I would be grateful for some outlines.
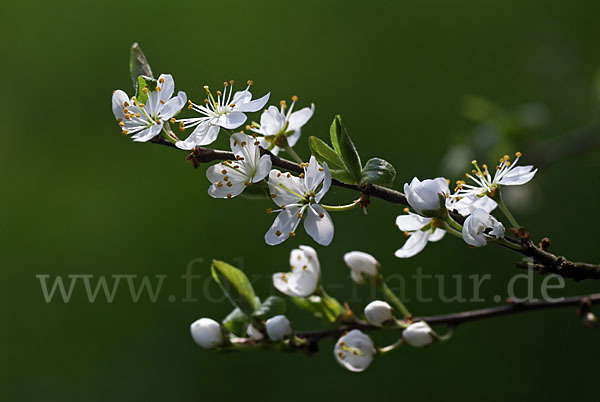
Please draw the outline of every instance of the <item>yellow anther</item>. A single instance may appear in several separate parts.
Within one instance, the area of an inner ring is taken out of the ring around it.
[[[324,169],[322,168],[317,169],[320,171],[324,171]]]
[[[267,208],[266,213],[268,214],[272,214],[272,208]]]
[[[242,147],[246,146],[247,144],[244,140],[241,144]]]
[[[224,176],[223,180],[226,181],[230,180],[229,179],[229,177],[228,176]]]
[[[296,235],[294,231],[291,231],[289,234],[290,237],[295,237],[295,235]]]
[[[232,194],[228,193],[227,196],[227,197],[229,200],[232,196]]]
[[[324,218],[325,215],[322,213],[320,213],[319,216],[320,218]]]
[[[233,186],[232,185],[232,184],[229,180],[226,185],[229,187]]]
[[[248,80],[247,83],[249,85],[253,85],[254,84],[252,80]]]
[[[297,102],[298,100],[298,96],[294,95],[295,96],[291,96],[293,97],[291,98],[293,102]]]
[[[129,133],[129,130],[122,130],[122,134],[125,135]]]
[[[298,219],[301,219],[302,217],[302,213],[298,213],[297,215]]]
[[[277,175],[278,179],[281,175],[281,172],[278,172]]]
[[[406,237],[410,237],[410,233],[407,231],[404,232],[404,233]]]
[[[165,81],[164,78],[160,78],[159,81],[162,85]]]
[[[224,169],[220,172],[225,175],[226,173],[227,175],[227,171],[228,170]]]
[[[515,156],[520,158],[522,155],[522,153],[521,152],[517,152],[516,151]]]
[[[287,178],[291,178],[291,174],[288,172],[286,175]]]
[[[410,209],[407,207],[405,207],[403,211],[405,213],[409,213]]]
[[[275,232],[276,236],[281,236],[281,231],[278,230]]]
[[[222,96],[222,92],[219,90],[216,92],[218,96]]]
[[[127,102],[124,102],[124,106],[125,108],[130,106],[131,105]]]
[[[299,176],[300,178],[304,178],[305,174],[304,176],[304,173],[300,173]]]
[[[225,82],[223,83],[224,87],[228,87],[229,83],[228,85],[228,82]]]
[[[235,82],[234,80],[230,80],[229,82],[232,86],[233,84],[234,86]]]
[[[160,92],[161,90],[161,89],[158,85],[155,89],[156,92]]]
[[[126,126],[125,125],[125,123],[123,122],[119,122],[119,125],[122,127]]]
[[[141,115],[139,112],[134,115],[138,118],[142,117],[141,116]]]
[[[282,210],[286,210],[287,206],[286,208],[286,205],[282,205],[281,208]]]
[[[171,124],[175,124],[176,122],[175,118],[172,118],[169,120]]]
[[[277,197],[277,195],[275,194],[270,194],[270,197],[273,199]]]
[[[148,91],[149,91],[147,87],[146,86],[143,90],[144,93],[148,93]]]
[[[217,187],[220,188],[224,185],[223,184],[220,180],[217,184]]]

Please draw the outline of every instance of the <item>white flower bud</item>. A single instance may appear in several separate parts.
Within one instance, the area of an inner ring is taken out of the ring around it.
[[[359,330],[356,329],[339,338],[334,348],[334,354],[336,359],[340,365],[349,370],[355,372],[360,372],[365,370],[370,364],[376,351],[372,340],[365,334]]]
[[[261,341],[263,338],[264,340],[264,335],[255,327],[251,324],[249,324],[247,329],[246,331],[249,336],[254,340],[257,341]]]
[[[405,342],[409,345],[414,347],[419,348],[426,346],[432,343],[434,339],[432,335],[432,330],[426,322],[420,321],[412,324],[403,331],[402,336]]]
[[[591,328],[595,327],[597,324],[597,318],[594,313],[590,312],[589,312],[587,313],[586,313],[583,319],[583,323],[586,327]]]
[[[214,320],[209,318],[201,318],[193,323],[190,327],[191,334],[195,342],[200,346],[207,349],[211,349],[216,347],[223,343],[223,336],[220,324]]]
[[[495,239],[504,237],[505,227],[491,215],[483,209],[476,209],[465,221],[463,226],[462,233],[464,241],[468,244],[475,247],[482,247],[487,245],[487,239]]]
[[[380,264],[374,257],[366,253],[358,251],[353,251],[345,254],[344,257],[345,264],[351,269],[351,277],[353,281],[359,284],[362,284],[374,279],[378,276]]]
[[[418,178],[414,177],[410,184],[404,183],[404,190],[407,200],[410,205],[418,214],[429,217],[439,216],[440,212],[446,209],[445,204],[445,198],[450,192],[447,180],[441,177],[433,179],[428,179],[421,182]],[[444,202],[440,201],[440,193]]]
[[[290,321],[283,315],[278,315],[271,318],[266,321],[266,328],[267,334],[270,340],[275,341],[280,341],[286,338],[292,336],[293,332]]]
[[[364,313],[368,322],[373,325],[378,326],[382,326],[382,324],[393,319],[393,312],[392,308],[388,303],[384,301],[377,300],[368,304],[364,309]]]

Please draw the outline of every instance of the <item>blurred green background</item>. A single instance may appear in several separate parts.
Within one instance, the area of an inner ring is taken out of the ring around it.
[[[136,144],[121,135],[110,110],[111,91],[118,88],[131,92],[128,69],[129,45],[139,40],[156,74],[173,73],[177,90],[185,90],[194,101],[202,100],[204,84],[217,88],[225,80],[254,80],[255,96],[271,90],[273,103],[298,94],[301,106],[316,103],[316,114],[306,126],[297,151],[308,156],[307,135],[326,137],[332,117],[340,112],[364,159],[379,155],[393,163],[398,171],[396,189],[416,174],[421,178],[442,174],[458,179],[442,161],[453,144],[465,144],[492,164],[500,155],[521,150],[534,156],[538,144],[594,122],[599,114],[594,75],[600,65],[598,3],[587,1],[311,1],[143,2],[27,1],[1,3],[0,68],[3,76],[1,165],[4,187],[1,239],[3,268],[0,394],[3,400],[88,401],[125,400],[209,401],[410,400],[558,400],[595,399],[599,332],[583,328],[572,307],[464,325],[452,341],[422,350],[406,349],[376,359],[367,371],[357,375],[342,370],[333,359],[331,340],[314,356],[268,352],[217,354],[197,348],[189,334],[189,323],[202,316],[222,318],[231,310],[227,302],[208,302],[201,292],[217,297],[220,290],[206,278],[212,257],[242,264],[263,298],[272,292],[269,274],[286,269],[289,250],[300,244],[316,245],[303,233],[275,248],[264,245],[263,236],[273,219],[263,214],[270,201],[214,200],[208,197],[204,167],[195,171],[179,151],[148,144]],[[506,296],[506,284],[515,273],[516,256],[498,248],[471,250],[457,239],[447,238],[411,260],[397,260],[392,254],[406,239],[393,225],[400,208],[374,200],[367,217],[357,211],[335,216],[336,236],[330,248],[318,247],[325,282],[331,284],[330,293],[347,300],[354,292],[341,256],[349,250],[364,250],[377,256],[387,274],[411,275],[420,266],[426,274],[493,274],[481,290],[486,303],[442,303],[437,296],[438,283],[429,282],[424,292],[435,299],[432,303],[408,303],[415,314],[437,314],[493,305],[492,295]],[[600,261],[595,211],[599,192],[600,152],[590,146],[587,152],[547,163],[531,185],[519,217],[537,239],[550,235],[556,253],[591,262]],[[80,285],[69,303],[44,301],[38,275],[168,275],[156,304],[144,296],[134,304],[124,284],[111,304],[103,300],[89,303]],[[504,111],[481,117],[482,100],[464,104],[467,96],[481,97],[511,112],[535,101],[534,113],[543,123],[507,125]],[[203,278],[194,283],[195,303],[182,303],[185,292],[181,276],[194,258],[204,258],[193,270]],[[320,323],[290,306],[289,315],[299,328],[316,328]],[[596,282],[568,283],[564,295],[597,291]],[[371,293],[361,287],[351,306],[359,312]],[[345,202],[355,195],[335,188],[327,200]],[[466,170],[464,158],[450,157]]]

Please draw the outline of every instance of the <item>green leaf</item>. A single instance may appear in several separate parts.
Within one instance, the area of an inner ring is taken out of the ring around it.
[[[309,146],[312,153],[315,156],[319,163],[327,162],[330,170],[345,170],[344,164],[342,160],[335,150],[331,148],[328,144],[319,138],[312,136],[309,139]]]
[[[354,179],[354,183],[359,183],[362,176],[362,167],[360,157],[343,124],[340,116],[339,115],[335,117],[330,129],[330,136],[333,147],[342,160],[346,169]]]
[[[296,306],[313,314],[314,317],[320,318],[327,323],[333,323],[346,311],[339,303],[337,300],[328,295],[318,298],[312,298],[290,297]]]
[[[331,176],[335,179],[348,184],[356,184],[356,183],[353,176],[348,172],[344,169],[330,169]]]
[[[393,166],[388,162],[379,158],[373,158],[368,160],[362,170],[362,176],[361,183],[366,183],[375,184],[387,187],[391,187],[396,176],[396,172]]]
[[[245,315],[250,315],[259,308],[259,303],[249,280],[245,274],[240,270],[231,265],[221,261],[213,260],[211,268],[213,278],[214,278],[234,306],[239,308]]]
[[[223,326],[227,331],[232,333],[238,336],[246,336],[246,330],[247,324],[251,322],[251,318],[245,314],[237,307],[222,321]]]
[[[284,314],[286,310],[286,303],[284,299],[278,296],[269,296],[262,304],[253,314],[253,317],[265,320],[272,317],[277,315]]]
[[[129,68],[132,81],[135,91],[138,92],[137,86],[138,84],[138,77],[143,76],[153,80],[153,74],[149,64],[142,50],[138,43],[134,43],[131,47],[130,52],[130,61]]]
[[[146,104],[148,98],[147,91],[152,91],[157,87],[157,81],[152,78],[142,76],[138,76],[137,85],[137,94],[136,98],[138,102],[142,104]]]

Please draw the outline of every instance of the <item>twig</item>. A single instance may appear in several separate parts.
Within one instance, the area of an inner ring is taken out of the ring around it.
[[[455,328],[460,325],[468,322],[504,316],[512,315],[524,312],[542,310],[567,306],[584,305],[588,308],[592,305],[600,302],[600,292],[586,296],[586,295],[567,297],[557,301],[545,301],[525,302],[521,303],[511,300],[505,305],[463,312],[448,314],[431,316],[413,317],[412,322],[424,321],[431,325],[444,325],[448,327]],[[310,343],[317,343],[321,340],[327,338],[336,338],[353,329],[359,329],[365,331],[381,330],[383,328],[370,325],[361,321],[355,323],[343,325],[339,327],[319,330],[297,332],[296,336],[306,339]]]
[[[533,258],[534,262],[538,264],[538,268],[534,265],[534,269],[541,274],[552,273],[578,281],[584,279],[600,279],[600,264],[593,264],[578,262],[573,262],[561,256],[557,256],[534,245],[530,240],[522,242],[522,250],[509,249],[516,251],[525,256]],[[374,184],[356,185],[344,183],[333,179],[332,185],[356,191],[367,197],[374,197],[392,203],[404,206],[409,206],[404,193]],[[196,167],[201,163],[208,163],[213,161],[234,160],[236,156],[231,152],[216,150],[197,146],[188,157]],[[261,153],[271,155],[272,165],[296,173],[303,173],[303,168],[297,163],[282,158],[261,147]],[[177,149],[174,144],[160,137],[155,137],[154,143],[171,147]],[[454,211],[449,212],[454,220],[462,224],[466,218]],[[518,263],[519,268],[524,264]],[[541,270],[539,265],[543,266]]]

